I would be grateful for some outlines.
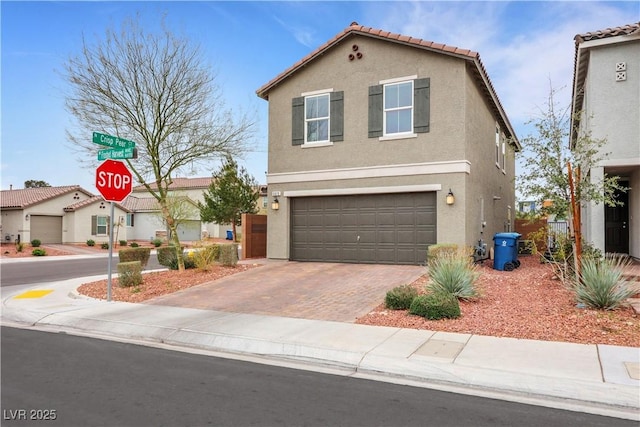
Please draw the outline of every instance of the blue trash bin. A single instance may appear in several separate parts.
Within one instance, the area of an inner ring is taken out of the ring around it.
[[[233,240],[233,234],[232,230],[227,230],[226,233],[226,240]]]
[[[515,268],[519,267],[520,263],[517,259],[518,251],[518,240],[521,235],[518,233],[498,233],[494,235],[494,269],[504,271],[511,271]]]

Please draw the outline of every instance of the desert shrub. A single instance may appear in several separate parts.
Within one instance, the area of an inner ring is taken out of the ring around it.
[[[151,248],[143,248],[137,247],[139,248],[120,249],[118,253],[120,262],[125,263],[135,261],[139,261],[143,269],[147,264],[150,257]]]
[[[417,289],[410,285],[405,284],[405,285],[398,286],[387,292],[385,298],[385,306],[390,309],[397,310],[405,310],[409,308],[414,298],[418,296],[418,292]]]
[[[122,246],[127,246],[127,242],[128,244],[127,240],[119,240],[119,245]]]
[[[161,246],[162,244],[162,240],[158,238],[154,239],[153,239],[151,243],[157,248]]]
[[[456,318],[460,316],[460,309],[458,299],[453,295],[446,293],[439,293],[436,292],[418,296],[413,300],[408,313],[424,317],[431,320],[436,320],[444,318]]]
[[[143,282],[142,273],[142,266],[140,261],[132,261],[130,262],[122,262],[118,263],[117,267],[118,273],[118,280],[119,286],[124,287],[138,286]]]
[[[170,266],[174,260],[177,262],[177,257],[176,250],[175,246],[168,246],[162,247],[157,249],[157,257],[159,264],[160,264],[166,267],[170,267]]]
[[[608,256],[601,259],[595,259],[588,257],[583,257],[581,264],[581,271],[580,280],[576,282],[574,289],[575,296],[577,301],[591,308],[606,310],[613,310],[620,306],[625,300],[633,295],[636,291],[630,283],[624,280],[623,275],[624,269],[629,266],[630,262],[628,258],[617,256]]]
[[[94,245],[95,247],[95,241],[91,239],[88,239],[86,242],[87,246],[93,247]]]
[[[433,259],[438,257],[443,254],[452,253],[456,253],[458,250],[458,245],[450,243],[442,243],[438,244],[430,245],[427,249],[427,262]]]
[[[41,246],[41,240],[38,239],[34,239],[30,241],[32,247],[36,248]]]
[[[201,270],[208,270],[215,261],[219,250],[217,246],[213,245],[196,245],[193,250],[189,252],[189,257],[193,260],[196,267]]]
[[[45,249],[41,248],[35,248],[34,250],[33,248],[32,255],[35,256],[46,256],[46,252]]]
[[[101,243],[101,248],[104,249],[109,249],[109,243],[105,242],[103,243]]]
[[[233,266],[237,265],[238,261],[238,244],[224,244],[220,246],[220,263],[224,266]]]
[[[24,248],[24,244],[23,242],[19,242],[15,244],[16,250],[18,252],[22,252]]]
[[[430,260],[428,266],[428,272],[430,281],[427,287],[428,291],[434,293],[447,293],[452,295],[457,298],[466,299],[472,299],[478,296],[478,294],[475,284],[479,276],[478,268],[474,263],[472,258],[466,255],[465,251],[460,251],[453,253],[442,253],[437,257]]]
[[[131,242],[129,246],[133,248],[135,248],[139,247],[139,244],[136,242]]]

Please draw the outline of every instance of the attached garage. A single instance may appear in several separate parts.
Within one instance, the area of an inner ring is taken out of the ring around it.
[[[177,232],[181,241],[197,241],[201,239],[201,222],[197,220],[186,220],[180,223],[177,228]]]
[[[30,240],[39,239],[43,244],[46,243],[57,244],[62,243],[62,216],[30,215]]]
[[[309,261],[388,264],[423,264],[426,260],[426,252],[428,245],[436,243],[436,192],[417,192],[410,193],[372,194],[329,196],[297,197],[291,199],[291,226],[290,259],[297,261]]]

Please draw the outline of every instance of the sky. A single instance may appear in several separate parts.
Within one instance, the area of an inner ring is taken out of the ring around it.
[[[252,114],[256,122],[253,150],[238,161],[260,184],[266,183],[268,103],[255,95],[257,89],[356,21],[362,25],[471,50],[478,52],[511,123],[521,141],[533,131],[525,124],[545,108],[550,86],[559,91],[555,99],[562,105],[569,105],[571,97],[576,34],[640,22],[640,2],[636,1],[488,1],[334,1],[184,1],[46,2],[1,0],[0,5],[1,40],[0,115],[0,185],[3,190],[23,188],[26,180],[43,180],[54,186],[78,185],[95,194],[95,169],[81,165],[64,132],[74,123],[65,107],[65,96],[69,88],[62,76],[63,64],[72,56],[80,53],[83,39],[90,45],[102,41],[107,28],[117,29],[124,20],[139,15],[142,28],[149,32],[158,31],[163,16],[171,31],[200,45],[206,62],[212,66],[227,107]],[[201,169],[196,176],[207,177],[221,165],[215,162],[208,170]],[[91,139],[93,129],[86,129],[87,139]]]

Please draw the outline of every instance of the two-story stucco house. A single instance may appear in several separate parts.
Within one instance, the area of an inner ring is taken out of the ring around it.
[[[417,264],[424,263],[428,245],[439,243],[475,244],[481,237],[490,245],[494,233],[510,230],[515,213],[515,152],[520,150],[520,144],[477,52],[353,24],[257,90],[257,95],[269,102],[268,169],[267,181],[273,202],[269,213],[267,258],[313,261],[368,263]]]
[[[640,23],[575,35],[575,63],[573,85],[572,110],[574,114],[572,145],[579,132],[590,132],[593,139],[604,139],[608,141],[601,151],[608,154],[605,160],[589,171],[591,179],[599,182],[605,175],[617,175],[624,186],[630,188],[629,192],[617,194],[618,200],[623,202],[623,206],[609,207],[599,204],[589,204],[583,210],[582,217],[584,238],[602,251],[628,254],[640,259]]]

